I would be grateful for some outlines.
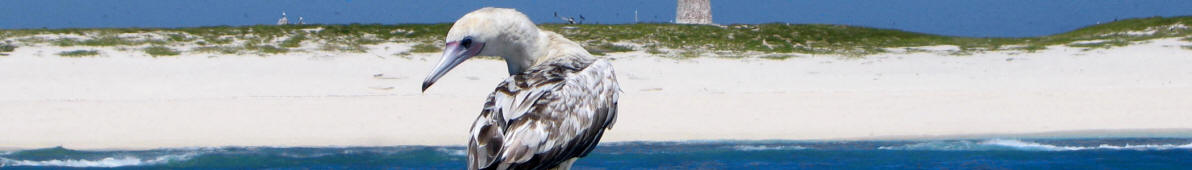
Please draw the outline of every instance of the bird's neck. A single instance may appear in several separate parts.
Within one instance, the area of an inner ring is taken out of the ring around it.
[[[514,75],[519,74],[538,64],[547,53],[548,46],[549,36],[543,35],[540,31],[539,35],[523,39],[519,42],[514,42],[518,48],[510,54],[501,56],[506,61],[509,74]]]

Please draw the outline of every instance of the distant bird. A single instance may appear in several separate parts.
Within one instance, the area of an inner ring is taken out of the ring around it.
[[[464,61],[475,56],[499,56],[506,60],[509,77],[502,81],[488,97],[479,116],[472,125],[470,139],[468,143],[468,169],[527,169],[570,168],[576,159],[588,155],[597,145],[605,130],[611,128],[616,118],[618,96],[622,93],[615,77],[611,63],[606,59],[595,58],[581,46],[557,33],[541,30],[523,14],[513,9],[495,8],[483,8],[467,14],[454,23],[446,37],[446,46],[441,60],[425,79],[422,86],[424,91],[450,70]]]
[[[562,20],[568,24],[582,24],[585,19],[582,15],[579,15],[580,20],[576,20],[576,18],[574,17],[562,17],[557,14],[557,12],[554,12],[554,16]]]
[[[286,16],[286,14],[283,10],[282,15],[282,17],[277,21],[277,25],[285,25],[289,24],[288,20]]]
[[[554,16],[562,20],[568,24],[574,24],[576,23],[574,19],[575,18],[566,17],[562,17],[557,14],[557,12],[554,12]]]

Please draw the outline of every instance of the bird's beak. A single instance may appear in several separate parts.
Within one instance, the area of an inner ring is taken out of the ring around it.
[[[424,92],[440,78],[452,69],[464,61],[478,54],[483,47],[483,43],[475,42],[472,44],[470,48],[465,48],[459,45],[458,41],[454,42],[448,43],[445,48],[440,62],[433,69],[425,79],[422,85],[422,91]]]

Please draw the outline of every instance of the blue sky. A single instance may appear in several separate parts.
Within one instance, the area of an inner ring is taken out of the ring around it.
[[[0,5],[0,29],[31,28],[157,27],[176,27],[269,24],[276,22],[283,10],[289,13],[292,22],[302,15],[308,23],[336,24],[355,23],[437,23],[450,22],[467,12],[485,6],[518,8],[537,22],[560,22],[551,16],[555,12],[567,16],[583,15],[591,23],[619,24],[633,22],[633,12],[637,11],[642,22],[670,22],[674,16],[675,0],[581,0],[563,1],[505,0],[229,0],[3,0],[4,5]],[[936,34],[981,37],[1013,37],[1046,35],[1063,32],[1089,25],[1118,19],[1157,16],[1177,16],[1192,15],[1192,1],[1184,0],[904,0],[712,0],[714,20],[722,24],[744,23],[749,24],[777,22],[792,23],[842,24],[895,29]]]

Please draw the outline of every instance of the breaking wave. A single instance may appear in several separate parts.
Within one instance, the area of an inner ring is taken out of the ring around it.
[[[0,158],[0,167],[17,166],[40,166],[63,167],[90,168],[99,167],[106,168],[130,166],[138,166],[162,164],[174,161],[180,161],[187,160],[197,155],[197,153],[185,153],[187,154],[157,156],[150,159],[143,159],[131,156],[119,157],[108,157],[100,159],[91,160],[85,159],[62,159],[40,160],[17,160],[5,158]]]
[[[1043,151],[1068,151],[1091,150],[1159,150],[1182,149],[1192,149],[1192,143],[1179,145],[1175,144],[1171,144],[1117,145],[1103,144],[1096,146],[1062,146],[1017,140],[1007,139],[992,139],[981,141],[936,141],[897,146],[882,146],[877,149],[884,150],[924,150],[947,151],[978,151],[1001,150]]]
[[[467,148],[436,148],[435,151],[446,154],[452,156],[467,156],[466,149]]]
[[[743,151],[755,151],[778,150],[800,150],[809,149],[809,148],[801,146],[790,146],[780,145],[776,146],[762,145],[737,145],[732,147],[734,150]]]

